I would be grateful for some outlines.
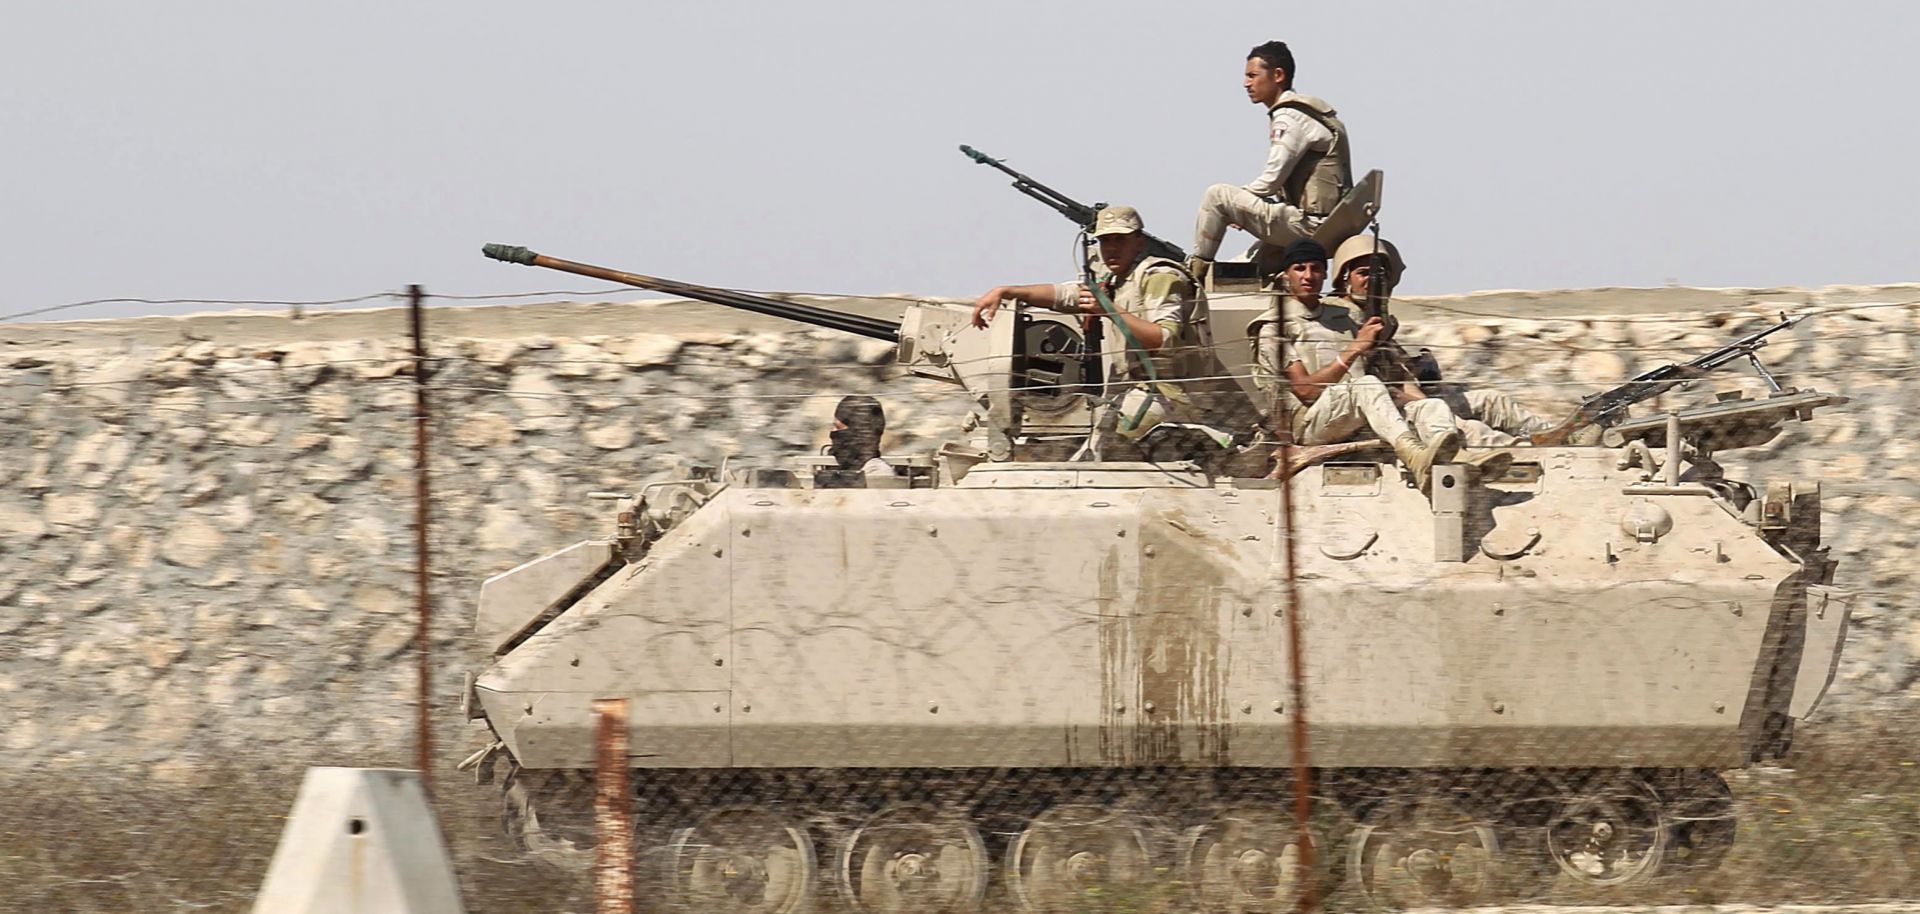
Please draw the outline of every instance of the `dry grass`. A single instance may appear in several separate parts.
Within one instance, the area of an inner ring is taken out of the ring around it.
[[[300,777],[296,768],[233,769],[203,772],[202,787],[159,786],[139,778],[48,773],[0,775],[0,911],[42,914],[117,914],[128,911],[247,912],[264,873]],[[1818,903],[1920,897],[1920,722],[1871,719],[1804,730],[1795,753],[1784,766],[1729,773],[1741,815],[1737,843],[1721,868],[1688,885],[1656,885],[1633,900],[1676,902]],[[531,862],[514,852],[499,830],[497,787],[474,785],[449,771],[438,785],[437,804],[470,912],[590,912],[593,907],[586,881]]]
[[[0,806],[0,883],[9,887],[0,907],[43,914],[104,914],[108,912],[185,910],[246,911],[267,864],[298,780],[236,772],[217,786],[163,789],[131,788],[123,779],[44,775],[8,778]]]
[[[1741,815],[1736,845],[1720,869],[1700,880],[1687,897],[1702,901],[1828,902],[1920,898],[1920,722],[1894,717],[1867,717],[1803,729],[1784,767],[1752,769],[1728,775]]]
[[[124,775],[13,774],[0,781],[0,911],[40,914],[123,914],[127,912],[249,912],[301,780],[299,769],[224,769],[202,773],[203,787],[164,786]],[[439,785],[437,804],[469,912],[591,912],[589,887],[518,857],[499,833],[496,787],[477,787],[456,778]]]

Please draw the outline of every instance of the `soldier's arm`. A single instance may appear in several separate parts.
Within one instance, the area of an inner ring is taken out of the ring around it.
[[[1291,392],[1303,403],[1310,404],[1316,401],[1326,387],[1340,379],[1346,372],[1339,367],[1338,361],[1315,372],[1308,372],[1303,362],[1295,359],[1286,366],[1286,374]]]
[[[1303,362],[1296,359],[1287,364],[1287,374],[1291,388],[1297,397],[1304,403],[1313,403],[1326,387],[1344,378],[1350,371],[1355,360],[1373,347],[1382,326],[1380,318],[1370,318],[1360,329],[1354,340],[1347,345],[1334,361],[1316,371],[1308,372]],[[1294,342],[1304,343],[1303,339]]]
[[[1060,310],[1062,285],[1046,283],[1014,286],[998,286],[981,295],[976,301],[972,314],[972,322],[975,327],[984,329],[997,312],[1002,301],[1010,299],[1032,306],[1046,308],[1050,310]]]
[[[1255,388],[1264,394],[1275,397],[1280,390],[1283,373],[1278,365],[1280,332],[1277,324],[1269,320],[1262,320],[1253,334],[1254,355],[1253,378]]]

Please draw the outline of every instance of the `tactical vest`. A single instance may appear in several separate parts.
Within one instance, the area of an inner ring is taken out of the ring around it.
[[[1271,325],[1284,340],[1299,331],[1292,325],[1319,322],[1315,317],[1309,317],[1304,305],[1290,295],[1278,294],[1273,297],[1271,305],[1247,324],[1246,331],[1249,341],[1257,350],[1254,354],[1255,365],[1266,363],[1272,372],[1272,391],[1262,391],[1271,397],[1263,406],[1275,413],[1285,410],[1292,418],[1292,435],[1296,441],[1304,434],[1310,405],[1298,399],[1287,376],[1286,365],[1300,356],[1288,343],[1282,343],[1276,351],[1260,340],[1263,325]],[[1335,319],[1348,312],[1345,299],[1328,297],[1322,300],[1319,309],[1335,309],[1327,316]],[[1339,384],[1356,375],[1368,373],[1367,356],[1363,355],[1353,360],[1347,374]],[[1308,339],[1309,346],[1330,338],[1337,339],[1351,335],[1350,328],[1343,327],[1330,333],[1317,334],[1320,339]],[[1309,374],[1324,367],[1326,362],[1316,357],[1301,358]]]
[[[1125,281],[1112,290],[1115,308],[1124,313],[1139,314],[1142,304],[1142,292],[1148,271],[1160,268],[1168,268],[1192,285],[1194,299],[1187,332],[1190,339],[1170,341],[1171,355],[1150,355],[1156,371],[1162,377],[1196,376],[1191,374],[1197,339],[1208,333],[1207,308],[1203,292],[1183,264],[1167,258],[1146,255],[1129,271]],[[1129,352],[1123,361],[1128,375],[1137,380],[1146,380],[1145,370],[1140,364],[1140,354]],[[1125,339],[1116,329],[1109,332],[1120,341]]]
[[[1307,150],[1286,179],[1282,190],[1284,202],[1299,208],[1309,216],[1322,217],[1329,215],[1353,186],[1352,170],[1348,135],[1334,108],[1322,99],[1288,91],[1273,108],[1274,113],[1283,108],[1291,108],[1302,112],[1330,131],[1334,139],[1325,152]]]
[[[1159,421],[1196,422],[1232,433],[1255,426],[1260,412],[1223,363],[1212,332],[1210,309],[1203,289],[1181,262],[1149,255],[1133,267],[1115,297],[1115,308],[1137,315],[1148,271],[1165,267],[1186,280],[1193,289],[1193,302],[1183,336],[1168,343],[1169,350],[1149,356],[1162,383],[1153,388],[1164,411],[1158,411],[1131,435],[1137,436]],[[1125,357],[1133,380],[1145,380],[1145,374],[1133,352]]]

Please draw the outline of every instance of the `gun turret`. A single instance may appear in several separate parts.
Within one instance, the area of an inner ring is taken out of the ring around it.
[[[485,244],[482,253],[492,259],[529,266],[535,266],[628,285],[747,311],[779,317],[828,329],[838,330],[873,339],[898,343],[898,326],[888,321],[799,303],[787,302],[733,290],[700,285],[616,270],[542,255],[520,246]]]
[[[486,244],[482,253],[496,260],[565,272],[896,343],[896,362],[919,376],[960,385],[970,394],[994,459],[1012,459],[1016,438],[1085,435],[1092,427],[1092,406],[1102,378],[1099,352],[1088,352],[1079,317],[1016,306],[982,331],[971,326],[971,308],[955,303],[919,301],[909,303],[899,322],[741,292],[606,268],[543,255],[519,246]]]

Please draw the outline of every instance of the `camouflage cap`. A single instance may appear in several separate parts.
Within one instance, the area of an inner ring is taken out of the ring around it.
[[[1143,224],[1140,216],[1136,209],[1129,206],[1119,205],[1105,207],[1098,212],[1091,234],[1096,237],[1109,235],[1135,233],[1143,231]]]

